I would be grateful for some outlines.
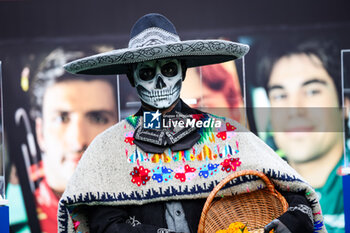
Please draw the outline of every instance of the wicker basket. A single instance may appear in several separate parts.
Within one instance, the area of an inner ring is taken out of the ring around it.
[[[263,232],[264,226],[287,211],[288,205],[285,199],[274,187],[271,181],[266,177],[264,173],[252,170],[244,170],[229,175],[218,184],[209,195],[203,208],[198,228],[198,233],[214,233],[221,229],[227,229],[232,222],[241,222],[247,224],[248,230],[251,232]],[[218,191],[230,181],[238,177],[247,175],[255,175],[262,179],[266,185],[266,188],[251,192],[220,198],[215,198]]]

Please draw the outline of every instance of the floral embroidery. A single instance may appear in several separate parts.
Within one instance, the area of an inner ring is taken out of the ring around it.
[[[193,179],[196,175],[195,173],[196,169],[196,168],[191,167],[188,165],[184,165],[186,166],[180,166],[179,168],[175,169],[176,175],[175,173],[175,178],[180,180],[182,182],[189,181]]]
[[[152,179],[158,181],[160,183],[164,181],[165,182],[167,182],[173,178],[173,175],[171,174],[173,171],[173,170],[168,168],[164,166],[157,166],[156,168],[152,169],[153,174]]]
[[[227,122],[225,125],[227,127],[224,129],[220,128],[224,131],[220,131],[220,132],[216,134],[216,137],[222,139],[224,142],[227,139],[231,139],[233,136],[234,135],[233,132],[234,131],[236,130],[236,127]]]
[[[219,164],[223,166],[222,167],[221,170],[224,171],[228,172],[232,171],[236,171],[237,167],[239,167],[241,165],[241,161],[240,163],[239,158],[227,158],[229,159],[225,159],[224,162],[223,162]]]
[[[216,137],[221,138],[219,139],[226,140],[227,139],[227,135],[225,131],[217,133]]]
[[[236,127],[227,122],[226,123],[226,131],[233,131],[237,128]]]
[[[217,166],[218,168],[219,164],[215,164],[209,163],[210,164],[205,164],[199,168],[200,172],[199,171],[199,176],[202,177],[207,178],[208,176],[212,176],[218,172]]]
[[[145,155],[136,147],[135,151],[130,155],[128,150],[125,149],[127,159],[129,163],[133,163],[137,162],[137,165],[130,174],[132,177],[132,182],[139,186],[144,185],[151,179],[160,183],[171,181],[174,177],[182,182],[190,181],[198,175],[203,178],[207,178],[214,175],[220,171],[219,166],[221,166],[221,170],[227,172],[236,171],[241,164],[240,158],[233,158],[232,156],[238,153],[238,141],[236,141],[237,149],[234,149],[229,143],[224,146],[210,144],[213,146],[203,145],[201,150],[195,146],[188,150],[173,152],[170,148],[161,154],[152,154],[146,153]],[[227,123],[221,127],[222,131],[217,134],[217,137],[226,140],[234,136],[233,131],[237,128],[229,123]],[[201,140],[206,141],[215,142],[215,136],[210,129],[201,129]],[[173,170],[162,165],[164,163],[170,163],[171,161],[178,162],[182,161],[183,165]],[[140,165],[140,163],[140,162],[149,161],[153,163],[159,163],[159,165],[150,170],[149,170]],[[202,163],[201,167],[195,168],[184,164],[187,162],[196,160],[206,162]],[[132,131],[125,134],[125,142],[134,145],[133,140],[134,140]],[[218,157],[226,159],[220,163],[210,163],[207,161],[217,159]],[[133,117],[127,120],[135,125],[138,121],[139,117]],[[197,115],[197,118],[204,118],[209,116]],[[197,169],[199,173],[196,173]]]
[[[225,153],[224,157],[229,157],[223,161],[223,162],[219,164],[223,166],[222,167],[221,170],[224,171],[228,172],[232,171],[236,171],[237,167],[239,167],[241,164],[241,162],[239,158],[231,158],[232,154],[233,155],[232,151],[232,147],[230,145],[226,145],[224,149]],[[235,153],[236,155],[239,151],[238,148],[238,141],[236,141],[237,150],[236,148]],[[221,155],[220,153],[220,157],[223,157],[222,153]]]
[[[139,186],[141,185],[145,185],[150,179],[150,176],[147,174],[151,171],[148,169],[146,169],[142,166],[138,166],[140,167],[134,167],[132,172],[130,172],[131,177],[132,175],[132,179],[131,181]]]
[[[134,141],[133,133],[135,133],[131,131],[131,132],[126,133],[125,136],[124,142],[131,144],[129,145],[134,145],[133,141]]]

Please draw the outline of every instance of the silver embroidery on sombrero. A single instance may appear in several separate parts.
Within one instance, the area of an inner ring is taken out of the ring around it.
[[[143,31],[136,36],[134,38],[130,39],[128,47],[131,48],[137,48],[154,45],[164,44],[180,42],[180,40],[179,36],[159,28],[153,27]]]

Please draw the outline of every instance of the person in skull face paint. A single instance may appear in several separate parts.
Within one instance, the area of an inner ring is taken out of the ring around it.
[[[170,107],[179,97],[182,84],[182,77],[183,77],[181,69],[180,61],[176,59],[166,59],[162,60],[149,61],[135,65],[134,66],[134,80],[138,95],[142,102],[143,106],[147,106],[151,109],[166,109]]]
[[[147,14],[137,21],[132,30],[128,49],[115,51],[81,59],[68,63],[65,67],[67,71],[80,74],[107,74],[126,73],[132,86],[136,87],[142,105],[139,111],[98,136],[85,152],[83,157],[60,201],[58,216],[59,232],[196,232],[205,200],[215,185],[232,171],[253,168],[268,173],[271,179],[278,183],[291,208],[283,215],[266,226],[266,233],[274,228],[276,233],[305,232],[313,232],[314,227],[318,232],[326,232],[322,224],[322,216],[315,192],[302,178],[251,132],[238,133],[233,136],[230,131],[246,130],[235,121],[226,120],[220,133],[197,127],[160,127],[160,129],[148,127],[147,121],[155,123],[161,117],[168,119],[194,119],[198,122],[207,120],[218,121],[223,119],[189,107],[179,98],[182,82],[185,77],[186,68],[217,63],[240,58],[248,52],[249,46],[228,41],[216,40],[180,41],[175,29],[171,22],[160,14]],[[250,181],[242,184],[228,184],[236,192],[245,192],[258,189]]]

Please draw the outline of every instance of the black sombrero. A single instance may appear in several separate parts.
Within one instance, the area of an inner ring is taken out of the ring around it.
[[[115,50],[87,57],[70,62],[64,66],[68,72],[78,74],[106,75],[115,74],[126,74],[130,69],[130,64],[142,62],[156,59],[169,58],[177,58],[183,60],[188,68],[193,67],[218,63],[236,59],[243,57],[249,50],[249,46],[244,44],[223,40],[193,40],[181,41],[173,24],[165,17],[159,14],[152,13],[144,16],[139,19],[132,28],[128,48]]]

